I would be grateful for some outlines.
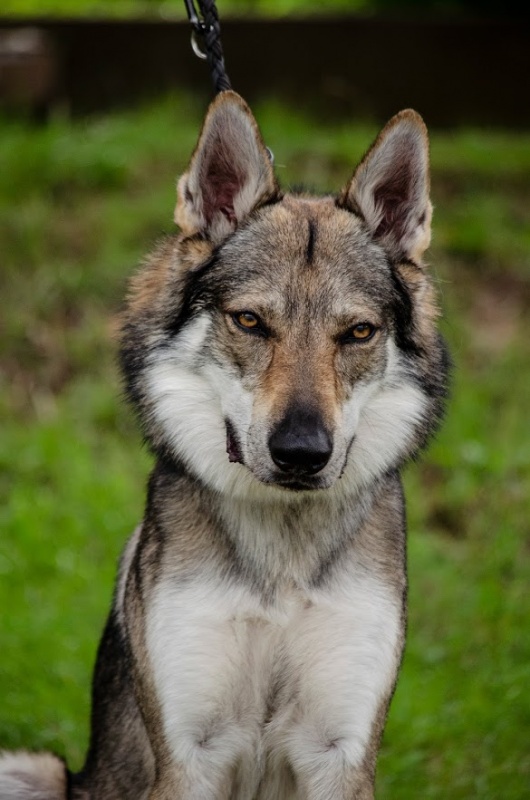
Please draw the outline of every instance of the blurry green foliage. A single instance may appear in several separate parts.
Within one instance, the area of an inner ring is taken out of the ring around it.
[[[281,17],[287,15],[310,15],[388,12],[394,14],[419,14],[423,16],[430,13],[453,14],[467,13],[476,16],[489,16],[528,15],[528,5],[520,0],[328,0],[324,3],[320,0],[218,0],[217,4],[221,16],[252,16]],[[109,2],[102,0],[3,0],[0,15],[86,17],[151,17],[178,19],[185,17],[183,0],[113,0]]]

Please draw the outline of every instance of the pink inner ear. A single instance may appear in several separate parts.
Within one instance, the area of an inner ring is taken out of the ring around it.
[[[234,208],[234,200],[236,195],[240,190],[243,184],[243,180],[234,167],[228,165],[223,159],[210,161],[203,183],[203,209],[207,224],[210,224],[215,214],[220,212],[232,223],[237,222]]]
[[[401,238],[405,230],[408,214],[409,206],[403,198],[399,196],[379,195],[376,194],[376,202],[382,204],[383,214],[381,220],[375,232],[376,237],[383,236],[391,230],[397,238]]]
[[[386,182],[374,191],[374,199],[377,206],[382,206],[383,215],[375,236],[382,236],[391,230],[397,238],[401,238],[405,231],[411,206],[410,197],[412,186],[412,174],[407,162],[401,164],[394,174],[389,177]]]

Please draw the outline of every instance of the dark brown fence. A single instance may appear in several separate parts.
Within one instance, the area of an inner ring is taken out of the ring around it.
[[[274,95],[329,116],[384,119],[402,107],[413,106],[434,126],[470,124],[529,128],[530,28],[528,21],[414,21],[348,18],[269,21],[225,20],[222,31],[227,65],[234,87],[252,102],[257,96]],[[75,113],[86,113],[131,104],[178,87],[188,87],[207,96],[209,89],[207,67],[192,55],[189,42],[190,32],[186,23],[131,21],[58,21],[36,20],[30,24],[0,19],[0,102],[42,105],[64,102]],[[31,56],[6,43],[15,35],[23,38],[26,28],[26,40],[40,41],[41,51],[33,69],[35,79],[42,76],[48,59],[47,81],[31,94]]]

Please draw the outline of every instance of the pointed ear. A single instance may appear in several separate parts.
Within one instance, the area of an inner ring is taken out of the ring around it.
[[[256,122],[248,106],[239,95],[231,91],[226,91],[219,94],[209,108],[190,166],[178,182],[178,198],[175,213],[175,221],[187,236],[202,231],[211,241],[218,242],[234,230],[254,208],[279,196],[279,188],[275,178],[269,154],[264,144]]]
[[[392,118],[382,131],[338,199],[340,205],[362,216],[375,237],[397,258],[419,261],[430,243],[432,208],[429,198],[429,150],[427,130],[421,117],[414,111],[409,109],[401,112]]]

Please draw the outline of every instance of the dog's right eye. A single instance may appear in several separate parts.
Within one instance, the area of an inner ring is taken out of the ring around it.
[[[256,334],[263,336],[267,336],[267,331],[257,315],[250,311],[234,312],[230,315],[235,324],[246,332]]]
[[[240,326],[249,329],[253,329],[259,325],[258,317],[250,312],[242,312],[234,315],[236,323]]]

